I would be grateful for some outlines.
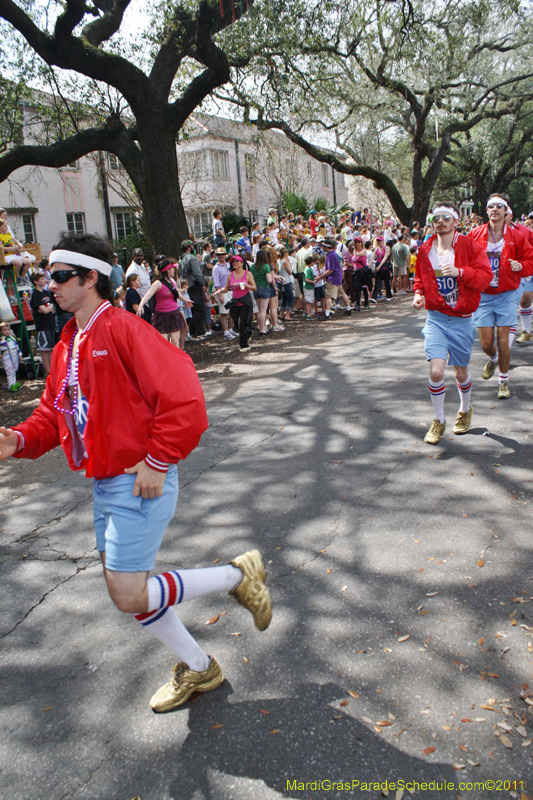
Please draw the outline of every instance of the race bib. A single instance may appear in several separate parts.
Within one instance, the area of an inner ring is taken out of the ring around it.
[[[436,278],[439,291],[446,303],[453,308],[456,306],[459,294],[459,289],[456,277],[437,275]]]
[[[499,272],[500,266],[501,252],[487,252],[493,275],[492,279],[490,283],[490,287],[498,287],[499,283]]]

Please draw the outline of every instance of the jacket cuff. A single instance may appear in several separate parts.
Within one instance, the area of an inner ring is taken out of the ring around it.
[[[15,432],[18,438],[18,445],[16,453],[20,453],[24,448],[26,443],[24,435],[19,431],[16,430]]]
[[[144,460],[148,467],[156,471],[164,473],[168,473],[169,464],[156,459],[149,454],[144,458]]]

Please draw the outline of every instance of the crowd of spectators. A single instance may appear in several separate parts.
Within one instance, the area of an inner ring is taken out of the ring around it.
[[[142,317],[179,348],[211,338],[219,332],[225,341],[235,343],[243,353],[249,351],[252,336],[265,337],[281,332],[298,319],[328,323],[337,314],[349,315],[365,311],[380,302],[392,302],[394,298],[412,292],[418,248],[434,232],[430,216],[421,224],[415,221],[411,229],[389,216],[379,220],[365,208],[343,213],[334,221],[326,213],[311,210],[308,219],[290,214],[279,216],[274,208],[262,227],[257,221],[250,227],[241,227],[239,236],[228,241],[219,208],[213,212],[212,241],[196,242],[191,239],[182,242],[180,257],[158,255],[151,264],[141,249],[134,249],[131,262],[124,273],[115,253],[111,277],[115,294],[112,302]],[[45,372],[49,372],[53,347],[70,315],[63,312],[48,289],[50,277],[46,258],[37,268],[31,263],[15,263],[19,289],[31,293],[30,304],[36,331],[36,344]],[[472,215],[459,221],[459,231],[465,234],[484,220]],[[527,219],[526,224],[533,226],[533,219]],[[3,219],[0,235],[7,223]],[[1,240],[7,242],[8,230]]]

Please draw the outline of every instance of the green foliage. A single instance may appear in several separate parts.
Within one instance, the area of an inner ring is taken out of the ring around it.
[[[288,213],[293,213],[296,217],[300,215],[307,219],[311,207],[308,200],[304,195],[300,195],[290,192],[285,192],[283,195],[283,202],[284,210]]]
[[[250,222],[247,217],[239,215],[235,212],[227,211],[222,215],[222,224],[228,241],[232,241],[241,237],[240,228],[242,227],[246,227],[250,228]]]

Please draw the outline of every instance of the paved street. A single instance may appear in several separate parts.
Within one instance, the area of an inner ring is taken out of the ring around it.
[[[484,357],[476,340],[472,362],[474,421],[470,434],[457,438],[451,431],[459,401],[452,371],[446,372],[448,431],[438,447],[422,442],[432,418],[421,334],[423,319],[404,299],[385,312],[332,323],[324,342],[304,349],[287,343],[257,349],[245,358],[235,354],[204,381],[210,426],[197,450],[181,465],[179,510],[165,538],[156,568],[208,566],[225,562],[246,549],[259,547],[266,561],[274,605],[272,626],[263,634],[254,629],[250,615],[224,596],[211,595],[180,606],[179,615],[207,652],[215,655],[228,678],[221,688],[168,715],[153,715],[147,701],[168,676],[174,658],[132,619],[116,610],[107,595],[94,546],[90,481],[68,471],[63,454],[54,451],[37,463],[8,462],[0,467],[0,518],[2,557],[0,796],[8,800],[267,800],[290,798],[382,797],[377,781],[495,782],[494,789],[405,791],[405,797],[484,799],[510,797],[497,782],[528,780],[513,796],[533,796],[533,605],[532,542],[533,432],[533,347],[513,347],[509,401],[496,401],[497,379],[481,380]],[[353,794],[312,781],[356,783]]]

